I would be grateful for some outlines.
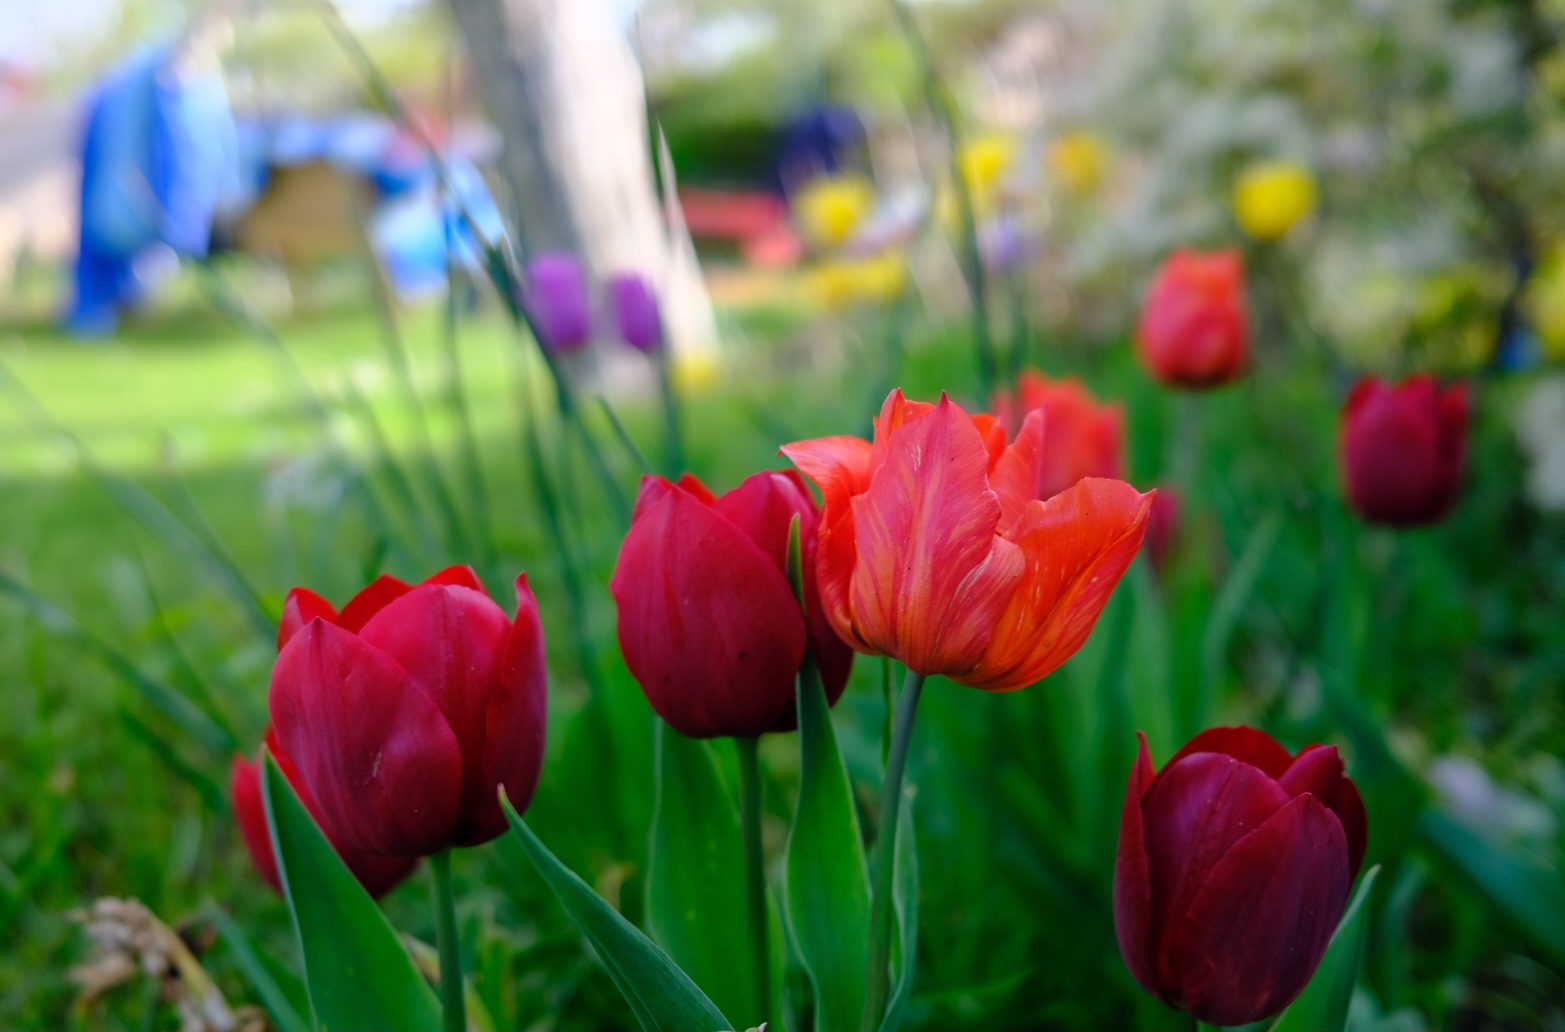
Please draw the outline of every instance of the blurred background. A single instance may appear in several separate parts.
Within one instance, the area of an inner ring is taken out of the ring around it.
[[[1117,957],[1109,902],[1119,807],[1139,727],[1160,763],[1201,727],[1252,722],[1290,744],[1340,743],[1369,804],[1372,861],[1385,864],[1352,1029],[1565,1029],[1565,389],[1565,3],[1558,0],[922,0],[57,0],[0,14],[0,780],[0,1025],[163,1029],[182,1019],[170,980],[98,967],[72,911],[101,896],[136,897],[176,928],[232,1006],[227,1028],[275,1026],[295,968],[286,909],[252,871],[229,810],[228,763],[261,741],[277,613],[289,587],[305,583],[339,604],[382,569],[414,581],[449,563],[471,563],[498,598],[525,567],[543,606],[551,653],[550,757],[529,820],[556,853],[635,921],[641,913],[652,796],[651,713],[616,652],[607,584],[640,471],[689,469],[724,491],[801,437],[861,433],[891,387],[984,410],[1026,367],[1077,379],[1124,411],[1126,479],[1181,499],[1156,555],[1138,559],[1086,648],[1047,684],[1003,697],[940,684],[914,742],[923,939],[906,1028],[1180,1028],[1183,1019],[1142,995]],[[631,1017],[587,945],[520,859],[499,843],[457,857],[476,991],[494,1028],[626,1028]],[[1470,382],[1475,410],[1464,491],[1448,521],[1412,533],[1359,525],[1343,499],[1337,466],[1338,411],[1357,377],[1419,374]],[[1254,363],[1243,382],[1201,396],[1171,394],[1138,365],[1130,340],[1153,269],[1179,247],[1243,254]],[[836,719],[868,827],[879,777],[882,663],[861,657]],[[586,271],[582,340],[553,340],[537,258],[566,255]],[[660,342],[630,347],[606,282],[629,271],[662,301]],[[798,761],[786,736],[765,742],[772,860],[786,836]],[[388,897],[398,927],[432,939],[421,882]]]

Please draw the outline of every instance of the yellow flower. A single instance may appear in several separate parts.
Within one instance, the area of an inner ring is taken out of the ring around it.
[[[1525,304],[1546,356],[1554,360],[1565,360],[1565,245],[1554,250],[1542,263],[1528,285],[1525,297]]]
[[[824,261],[809,271],[808,290],[819,303],[829,308],[838,309],[865,302],[887,302],[898,297],[906,286],[907,267],[903,256],[895,251],[868,258]]]
[[[1095,190],[1102,180],[1105,162],[1105,149],[1101,140],[1096,134],[1086,131],[1076,131],[1060,135],[1049,148],[1048,163],[1053,176],[1072,193],[1085,194]]]
[[[1014,164],[1018,151],[1018,145],[1014,139],[1000,134],[985,134],[972,138],[963,145],[958,155],[958,163],[965,187],[971,199],[975,215],[980,219],[992,212],[997,200],[1000,186]]]
[[[1273,161],[1253,164],[1240,173],[1233,192],[1233,207],[1241,228],[1254,239],[1268,241],[1280,239],[1295,225],[1314,210],[1317,200],[1317,185],[1313,172],[1302,163],[1290,161]]]
[[[865,178],[855,175],[831,175],[814,178],[793,197],[794,210],[803,236],[814,247],[824,249],[834,248],[846,242],[874,206],[875,198],[872,186]]]
[[[712,387],[718,382],[721,364],[714,348],[701,348],[683,352],[676,352],[672,357],[670,375],[675,388],[682,393],[700,393]]]

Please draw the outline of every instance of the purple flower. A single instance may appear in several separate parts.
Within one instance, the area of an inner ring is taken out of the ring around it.
[[[568,253],[549,253],[537,256],[528,263],[526,304],[544,346],[558,352],[567,352],[579,349],[589,341],[592,331],[589,293],[585,272],[578,258]]]
[[[657,297],[643,277],[634,273],[621,273],[608,278],[607,287],[612,315],[621,338],[632,347],[644,353],[653,354],[662,347],[663,333]]]

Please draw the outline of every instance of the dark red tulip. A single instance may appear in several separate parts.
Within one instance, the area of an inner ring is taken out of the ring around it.
[[[808,642],[814,648],[829,701],[835,702],[847,680],[853,653],[834,633],[822,609],[816,585],[816,543],[819,515],[813,498],[797,473],[770,471],[755,474],[719,498],[689,474],[673,484],[657,476],[645,476],[610,586],[618,608],[618,638],[627,664],[656,712],[679,732],[691,737],[749,737],[796,727],[794,683]],[[807,615],[802,614],[785,575],[789,523],[799,516]]]
[[[1088,477],[1122,480],[1124,473],[1124,418],[1119,404],[1101,404],[1081,382],[1073,378],[1054,380],[1028,369],[1020,374],[1014,394],[996,393],[992,401],[993,412],[1012,436],[1020,432],[1025,415],[1036,410],[1044,413],[1044,429],[1040,459],[1043,474],[1037,497],[1046,501]]]
[[[469,567],[450,567],[415,587],[383,575],[338,611],[318,595],[298,587],[289,595],[279,630],[279,655],[271,680],[270,710],[280,750],[292,759],[319,807],[323,826],[342,841],[372,853],[411,858],[490,841],[507,827],[495,790],[502,785],[519,811],[530,801],[542,763],[546,693],[543,639],[537,605],[523,574],[516,579],[517,610],[514,622],[490,599]]]
[[[339,839],[323,822],[320,808],[304,784],[296,767],[279,748],[274,733],[268,729],[266,747],[306,808],[316,820],[344,863],[372,896],[382,896],[408,877],[418,865],[418,858],[383,856],[363,851]],[[263,879],[277,892],[282,890],[262,797],[260,760],[236,756],[231,769],[230,794],[239,828],[253,862]]]
[[[1129,780],[1122,814],[1114,887],[1115,926],[1122,955],[1135,978],[1150,993],[1206,1023],[1223,1026],[1247,1024],[1280,1012],[1300,993],[1316,969],[1343,912],[1363,858],[1368,831],[1361,799],[1334,747],[1312,745],[1294,756],[1262,731],[1239,727],[1210,729],[1194,737],[1155,775],[1144,735]]]
[[[1157,379],[1170,386],[1185,388],[1205,388],[1223,385],[1239,377],[1248,363],[1247,321],[1242,258],[1238,251],[1230,250],[1205,254],[1181,248],[1168,257],[1154,276],[1135,334],[1142,361]]]
[[[1453,384],[1441,392],[1432,376],[1415,376],[1395,387],[1374,378],[1363,378],[1350,394],[1344,408],[1340,440],[1341,471],[1348,500],[1357,513],[1367,522],[1405,527],[1430,524],[1443,518],[1454,506],[1460,491],[1468,437],[1469,395],[1466,384]]]
[[[1162,571],[1175,542],[1179,536],[1182,520],[1182,500],[1178,490],[1167,484],[1158,486],[1150,512],[1145,540],[1147,553],[1155,570]]]

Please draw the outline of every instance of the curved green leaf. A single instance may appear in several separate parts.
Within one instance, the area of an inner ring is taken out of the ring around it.
[[[595,949],[609,973],[644,1029],[725,1032],[734,1028],[704,993],[662,950],[596,894],[585,882],[558,861],[522,820],[502,791],[501,801],[514,834],[542,878]]]
[[[647,878],[646,918],[649,932],[677,964],[712,996],[724,1013],[743,1015],[746,1025],[760,1025],[770,1008],[756,979],[758,964],[747,925],[747,904],[740,828],[733,801],[720,779],[707,743],[682,736],[659,720],[656,731],[657,787]]]
[[[870,890],[861,834],[846,768],[838,747],[825,695],[813,657],[807,654],[798,681],[799,736],[801,761],[799,797],[786,860],[786,908],[797,946],[815,992],[815,1028],[834,1030],[857,1028],[862,1017],[869,960]]]
[[[334,850],[269,755],[264,758],[263,794],[280,876],[297,933],[316,1027],[323,1030],[373,1029],[414,1031],[441,1027],[441,1011],[432,990],[419,973],[388,920]]]
[[[1302,993],[1280,1014],[1270,1032],[1344,1032],[1349,1007],[1360,970],[1369,920],[1368,901],[1381,867],[1377,865],[1367,871],[1343,916],[1313,977]]]

